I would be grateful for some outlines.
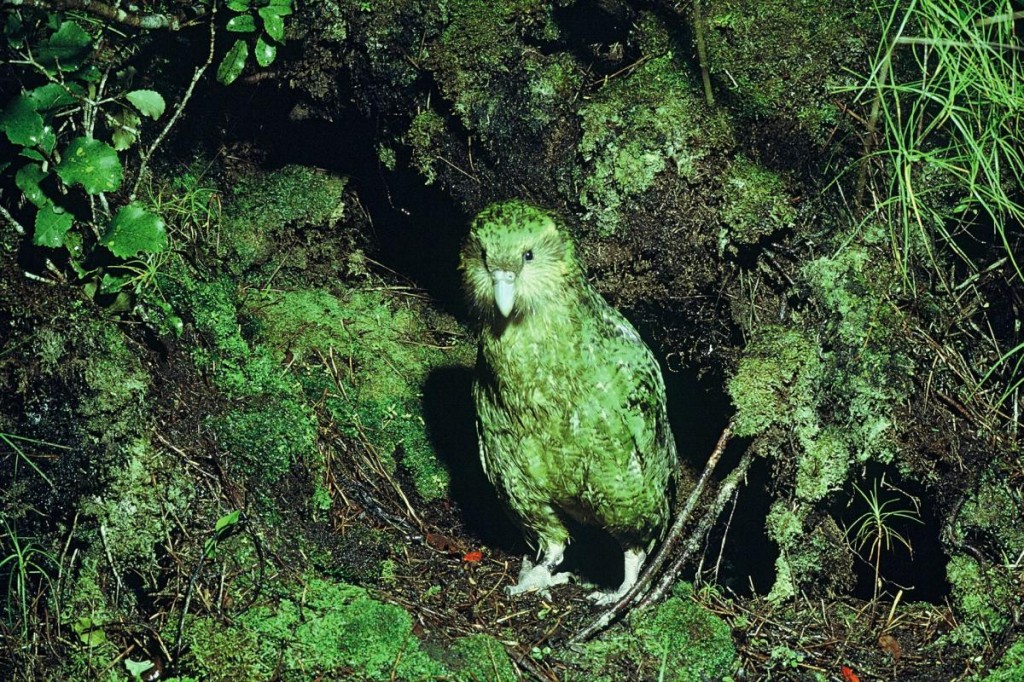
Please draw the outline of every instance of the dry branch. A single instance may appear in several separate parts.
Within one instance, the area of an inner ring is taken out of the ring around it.
[[[726,447],[732,436],[733,425],[731,421],[722,432],[709,458],[701,475],[690,494],[684,507],[675,520],[659,550],[637,582],[619,601],[574,637],[573,642],[585,642],[620,618],[632,608],[633,603],[641,599],[643,604],[651,603],[652,598],[646,594],[653,579],[659,572],[683,537],[683,531],[689,520],[698,501]],[[703,535],[691,534],[684,553],[684,558],[673,563],[672,567],[656,591],[659,596],[665,592],[663,586],[667,578],[674,581],[691,546],[696,546]],[[721,507],[717,505],[704,517],[705,521],[710,516],[716,519]],[[703,519],[698,530],[705,525]]]

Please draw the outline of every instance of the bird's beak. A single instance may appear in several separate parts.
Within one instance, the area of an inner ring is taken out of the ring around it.
[[[494,296],[496,305],[504,317],[508,317],[512,310],[515,298],[515,281],[516,275],[514,272],[503,270],[495,270],[492,274],[494,285]]]

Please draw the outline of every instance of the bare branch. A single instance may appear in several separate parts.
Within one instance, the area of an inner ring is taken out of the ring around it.
[[[144,154],[129,199],[134,202],[140,184],[144,177],[151,157],[181,116],[186,106],[193,94],[196,86],[207,69],[212,64],[214,57],[216,32],[215,28],[216,10],[217,5],[214,3],[209,25],[209,49],[206,61],[196,69],[189,85],[181,100],[175,108],[174,112],[163,129]]]
[[[122,25],[147,30],[166,30],[177,31],[187,25],[190,19],[164,14],[126,11],[117,6],[93,0],[2,0],[2,5],[10,7],[26,7],[48,11],[64,11],[71,10],[82,11]],[[203,15],[199,14],[194,19]]]
[[[632,608],[632,603],[647,592],[654,577],[666,562],[678,543],[698,501],[726,447],[732,436],[733,426],[731,421],[722,432],[709,458],[701,475],[690,494],[684,507],[675,520],[659,550],[634,586],[614,605],[573,638],[574,643],[586,641],[609,626],[614,621],[620,618]],[[686,548],[695,543],[692,536]],[[681,561],[677,560],[672,567],[681,566]],[[651,599],[644,596],[643,603],[649,603]]]

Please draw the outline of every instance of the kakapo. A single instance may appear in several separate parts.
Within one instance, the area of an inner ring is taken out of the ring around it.
[[[634,327],[587,282],[566,229],[553,214],[516,200],[492,204],[475,217],[462,250],[460,267],[470,310],[480,328],[478,358],[473,388],[480,454],[485,473],[541,558],[536,566],[525,558],[518,583],[507,590],[511,595],[565,583],[570,575],[554,572],[570,539],[566,518],[604,529],[619,542],[624,552],[624,581],[617,590],[589,595],[599,603],[613,603],[635,583],[649,552],[667,529],[678,466],[675,441],[668,422],[664,382],[657,361]]]

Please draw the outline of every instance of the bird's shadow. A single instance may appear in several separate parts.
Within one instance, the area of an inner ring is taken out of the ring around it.
[[[500,548],[510,552],[523,553],[529,551],[520,531],[506,513],[492,485],[487,479],[480,461],[475,425],[475,410],[471,396],[473,369],[462,366],[436,367],[428,376],[423,388],[423,413],[429,438],[435,451],[450,473],[450,498],[458,508],[465,531],[479,540],[481,544]]]
[[[482,468],[475,427],[475,410],[471,395],[473,370],[462,365],[435,368],[428,376],[423,388],[423,412],[428,434],[435,451],[450,473],[450,498],[458,508],[465,532],[487,545],[518,555],[532,554],[520,529],[508,515]],[[600,530],[579,525],[567,520],[572,538],[562,568],[602,587],[615,587],[622,581],[622,550],[610,535]]]

